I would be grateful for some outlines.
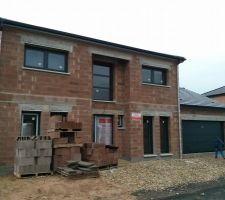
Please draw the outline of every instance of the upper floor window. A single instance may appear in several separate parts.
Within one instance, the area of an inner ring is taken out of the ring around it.
[[[104,64],[94,64],[93,67],[93,99],[95,100],[99,100],[110,101],[113,99],[112,88],[112,67]]]
[[[164,69],[148,67],[143,66],[142,69],[142,82],[144,83],[151,84],[162,85],[166,85],[167,83],[166,76],[166,72],[168,72]]]
[[[67,72],[67,62],[68,52],[60,50],[46,49],[41,47],[31,46],[25,46],[25,64],[24,62],[25,67],[40,69],[47,70],[63,72]]]

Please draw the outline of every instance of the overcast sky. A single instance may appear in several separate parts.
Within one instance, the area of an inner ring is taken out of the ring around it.
[[[104,40],[149,50],[176,55],[182,56],[188,59],[182,64],[180,64],[180,86],[201,93],[220,87],[225,85],[225,1],[221,0],[59,0],[40,0],[36,1],[28,0],[0,0],[0,17],[36,25],[55,29]]]

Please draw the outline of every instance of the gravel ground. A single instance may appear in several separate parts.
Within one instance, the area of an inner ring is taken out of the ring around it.
[[[130,163],[126,166],[101,172],[102,177],[109,183],[115,183],[119,185],[123,185],[127,186],[128,190],[132,192],[143,190],[151,190],[155,191],[164,190],[173,187],[177,187],[186,185],[194,183],[200,183],[217,180],[218,179],[225,176],[225,160],[221,158],[220,159],[216,159],[212,157],[206,157],[202,158],[194,158],[179,160],[180,159],[160,160],[155,160],[145,161],[134,163]]]
[[[202,187],[203,183],[209,183],[225,177],[225,159],[215,159],[211,156],[207,157],[185,159],[151,160],[134,163],[126,162],[126,164],[120,164],[118,168],[108,170],[100,171],[101,177],[94,179],[72,180],[58,175],[52,176],[35,177],[20,179],[12,176],[4,177],[0,177],[0,199],[5,200],[59,200],[63,199],[68,200],[115,200],[154,199],[151,197],[158,198],[163,193],[166,198],[168,193],[175,193],[186,186],[189,188],[197,188]],[[189,186],[194,185],[193,187]]]

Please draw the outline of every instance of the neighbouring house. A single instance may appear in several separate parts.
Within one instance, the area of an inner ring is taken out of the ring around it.
[[[191,91],[184,88],[180,88],[180,104],[181,110],[182,132],[183,154],[194,153],[210,152],[214,151],[214,146],[216,137],[221,138],[224,142],[225,124],[225,104],[221,103],[209,98]]]
[[[204,93],[203,95],[208,97],[214,99],[223,103],[225,103],[225,86],[218,88],[208,92]]]
[[[183,62],[186,58],[136,48],[86,37],[0,18],[0,130],[0,165],[12,165],[14,158],[15,140],[19,136],[44,135],[53,128],[54,121],[70,120],[82,123],[83,127],[79,134],[81,142],[91,142],[113,144],[119,147],[119,153],[120,157],[132,160],[139,160],[145,157],[159,156],[178,155],[180,151],[178,88],[178,64]]]

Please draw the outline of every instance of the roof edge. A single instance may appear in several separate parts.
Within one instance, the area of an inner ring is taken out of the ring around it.
[[[57,30],[33,25],[15,21],[6,19],[4,18],[0,18],[0,30],[2,30],[4,26],[13,27],[31,30],[34,31],[47,33],[60,36],[67,37],[83,41],[88,42],[95,43],[106,46],[117,48],[130,51],[136,52],[144,54],[153,55],[151,56],[161,57],[169,59],[175,60],[179,63],[178,64],[183,62],[187,59],[186,58],[179,56],[161,53],[147,50],[133,47],[120,44],[106,41],[92,38],[84,36],[74,34]]]

